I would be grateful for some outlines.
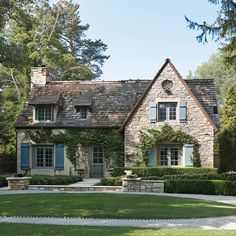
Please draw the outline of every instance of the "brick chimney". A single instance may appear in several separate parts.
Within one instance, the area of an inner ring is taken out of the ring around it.
[[[49,73],[48,69],[45,67],[35,67],[31,68],[31,89],[34,85],[43,86],[44,86],[49,82],[53,80],[53,78]]]

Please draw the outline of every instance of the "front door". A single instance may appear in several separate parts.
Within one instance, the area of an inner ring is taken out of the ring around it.
[[[92,164],[91,177],[103,177],[104,175],[104,153],[101,147],[97,146],[95,147],[93,147],[92,154]]]

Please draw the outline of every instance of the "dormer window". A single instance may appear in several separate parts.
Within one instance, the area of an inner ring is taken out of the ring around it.
[[[86,118],[87,120],[87,108],[85,107],[81,107],[79,110],[79,119],[85,120]]]
[[[53,121],[53,105],[38,105],[34,108],[36,108],[35,112],[36,118],[36,120],[41,121]]]
[[[75,100],[74,105],[76,111],[79,115],[79,119],[82,120],[86,120],[88,118],[89,112],[90,111],[91,113],[92,101],[93,103],[92,95],[90,94],[82,94]]]
[[[34,122],[53,122],[56,120],[60,105],[61,107],[62,105],[62,98],[60,94],[55,94],[57,95],[48,95],[38,96],[33,99],[28,104],[34,106],[33,112],[34,116]]]

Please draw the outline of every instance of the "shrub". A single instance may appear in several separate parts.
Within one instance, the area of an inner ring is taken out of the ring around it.
[[[221,174],[221,178],[225,180],[236,181],[236,172],[226,172]]]
[[[200,167],[196,168],[192,167],[176,168],[157,168],[139,167],[118,167],[113,169],[113,177],[120,176],[124,175],[124,170],[132,170],[133,172],[133,174],[135,174],[139,177],[153,176],[157,176],[161,177],[165,175],[181,175],[186,174],[190,175],[197,174],[205,174],[209,173],[215,174],[217,173],[217,169],[215,168],[202,168]]]
[[[7,175],[1,175],[0,178],[0,187],[3,187],[8,186],[8,183],[6,179],[6,178],[11,176]]]
[[[105,177],[107,178],[102,178],[99,183],[96,184],[96,186],[121,186],[122,184],[122,182],[121,177]]]
[[[180,179],[197,180],[221,180],[222,178],[223,177],[219,174],[213,173],[205,173],[201,174],[195,174],[191,175],[193,174],[173,175],[164,175],[163,179],[171,179],[176,180]]]
[[[208,194],[227,195],[232,195],[236,196],[236,181],[213,180],[182,180],[178,179],[180,180],[165,180],[165,192],[170,193],[181,193],[202,194]]]
[[[51,176],[37,175],[33,175],[31,181],[30,179],[30,184],[33,185],[62,185],[71,184],[73,183],[82,181],[82,177],[78,176]]]

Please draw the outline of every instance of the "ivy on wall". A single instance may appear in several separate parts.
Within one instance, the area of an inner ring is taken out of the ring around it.
[[[63,132],[57,132],[57,134],[53,133],[51,129],[45,129],[43,128],[39,130],[31,130],[27,132],[28,135],[31,140],[36,143],[52,143],[56,144],[58,143],[66,145],[67,151],[67,158],[72,162],[75,167],[76,165],[76,153],[78,148],[78,144],[85,146],[94,146],[99,145],[104,151],[105,159],[112,155],[114,162],[116,166],[124,166],[124,155],[123,136],[117,130],[111,129],[94,129],[90,128],[78,129],[67,129]]]
[[[194,145],[193,158],[192,157],[194,167],[200,167],[201,165],[199,151],[198,149],[199,145],[197,140],[192,136],[180,130],[174,131],[169,125],[165,124],[166,125],[162,126],[160,130],[152,129],[145,129],[141,131],[140,132],[140,142],[139,146],[140,152],[140,156],[141,162],[143,162],[147,167],[148,158],[148,154],[151,147],[156,143],[164,143],[169,142],[177,144],[192,144]]]

